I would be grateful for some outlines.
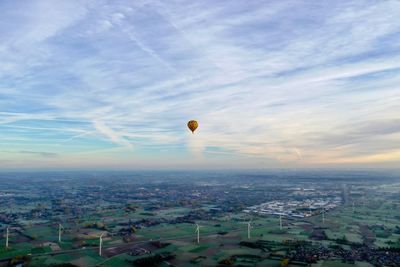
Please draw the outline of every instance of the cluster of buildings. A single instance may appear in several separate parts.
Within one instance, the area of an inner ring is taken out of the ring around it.
[[[322,210],[327,211],[335,208],[340,205],[342,201],[341,197],[335,196],[337,197],[315,198],[309,198],[302,200],[278,200],[266,202],[258,205],[254,205],[246,208],[243,212],[250,213],[261,215],[272,215],[302,218],[311,216],[316,213],[320,214]]]

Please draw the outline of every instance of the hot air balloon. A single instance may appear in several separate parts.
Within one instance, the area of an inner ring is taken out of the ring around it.
[[[198,122],[195,120],[190,120],[187,124],[188,128],[192,131],[193,134],[194,132],[198,127]]]

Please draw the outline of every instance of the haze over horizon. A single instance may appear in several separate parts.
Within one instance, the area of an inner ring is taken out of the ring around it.
[[[180,168],[394,168],[400,165],[400,1],[167,1],[5,1],[0,2],[2,13],[0,20],[0,169],[91,169]],[[199,128],[193,135],[185,126],[189,119],[199,120]]]

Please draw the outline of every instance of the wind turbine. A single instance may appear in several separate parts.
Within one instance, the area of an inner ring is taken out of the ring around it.
[[[355,213],[355,204],[353,200],[352,207],[353,213]]]
[[[64,229],[62,225],[60,224],[59,223],[58,236],[58,242],[61,243],[61,238],[63,228]]]
[[[282,214],[279,215],[280,231],[281,230],[283,229],[282,222]]]
[[[325,208],[323,208],[322,211],[322,223],[325,223]]]
[[[6,249],[8,249],[9,245],[9,227],[7,227],[6,230]]]
[[[200,239],[200,227],[196,222],[196,228],[195,233],[197,233],[197,242],[199,245]]]
[[[247,224],[247,231],[248,239],[252,238],[251,237],[251,230],[252,226],[251,225],[252,221],[250,220]]]
[[[103,232],[99,237],[99,256],[103,255],[102,254],[102,246],[103,242],[102,238],[105,232]]]

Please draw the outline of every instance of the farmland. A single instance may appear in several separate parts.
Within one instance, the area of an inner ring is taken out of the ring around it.
[[[23,183],[21,187],[13,185],[4,176],[2,186],[0,228],[3,233],[9,228],[9,246],[5,247],[5,233],[0,237],[0,263],[6,265],[10,262],[24,262],[30,266],[55,266],[66,263],[76,266],[141,266],[148,261],[155,261],[160,266],[171,264],[177,266],[215,266],[219,265],[246,266],[279,266],[287,259],[289,266],[377,266],[383,265],[394,266],[400,262],[400,208],[400,185],[395,178],[387,178],[385,183],[376,183],[373,177],[366,177],[361,181],[356,179],[345,182],[337,177],[336,182],[322,183],[313,178],[298,177],[294,185],[293,178],[282,180],[279,193],[273,183],[277,178],[271,175],[249,179],[244,183],[233,174],[233,181],[225,184],[223,178],[202,174],[207,178],[199,178],[191,184],[184,183],[176,177],[167,181],[155,179],[144,183],[134,178],[112,178],[119,182],[112,183],[106,178],[90,177],[83,181],[58,174],[43,184],[40,177],[35,177],[30,187]],[[248,207],[276,199],[290,206],[294,197],[299,204],[295,208],[300,212],[305,209],[305,217],[283,216],[281,228],[279,216],[260,214],[257,210],[249,211]],[[333,198],[340,198],[340,204],[328,210],[323,215],[321,208],[304,207],[312,199]],[[102,234],[102,252],[99,256],[99,238]],[[196,223],[199,227],[200,242],[197,244]],[[264,180],[271,181],[271,185],[265,185]],[[62,228],[59,241],[59,224]],[[51,191],[56,185],[59,190]],[[26,177],[17,178],[23,181]],[[70,184],[71,179],[77,182]]]

